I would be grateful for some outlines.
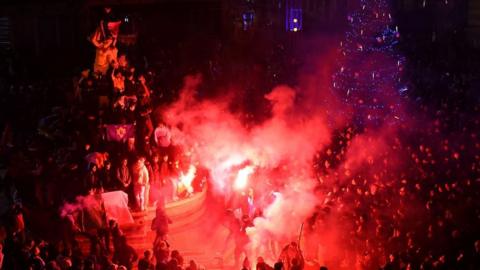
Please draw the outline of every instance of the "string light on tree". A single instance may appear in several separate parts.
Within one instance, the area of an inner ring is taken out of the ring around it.
[[[405,61],[404,57],[396,50],[400,39],[399,27],[395,25],[386,0],[359,0],[360,4],[358,9],[352,12],[347,17],[349,28],[340,46],[339,63],[338,70],[333,76],[333,83],[335,91],[341,96],[343,101],[354,107],[355,119],[361,124],[368,124],[364,119],[371,123],[377,123],[384,122],[388,119],[399,118],[400,100],[401,95],[406,93],[405,88],[402,84],[402,72]]]

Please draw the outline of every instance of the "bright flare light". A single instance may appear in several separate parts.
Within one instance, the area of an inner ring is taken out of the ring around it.
[[[237,176],[234,183],[234,187],[236,190],[240,190],[245,189],[248,183],[248,179],[250,175],[254,172],[254,166],[248,166],[238,171]]]
[[[192,165],[191,164],[186,174],[181,173],[180,178],[180,182],[190,194],[191,192],[192,194],[193,190],[191,184],[195,177],[196,173],[196,167]]]

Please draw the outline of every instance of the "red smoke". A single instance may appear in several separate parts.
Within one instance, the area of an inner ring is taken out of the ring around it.
[[[322,56],[321,64],[317,63],[316,70],[301,77],[298,89],[283,85],[275,87],[263,97],[270,103],[270,117],[262,122],[252,126],[244,123],[242,113],[233,113],[230,108],[239,101],[230,94],[211,99],[196,99],[196,91],[203,81],[200,75],[192,75],[185,78],[179,99],[162,111],[162,118],[173,130],[173,143],[190,153],[191,162],[207,168],[211,175],[211,189],[228,200],[237,193],[253,190],[257,208],[262,208],[262,215],[254,220],[254,226],[247,231],[250,241],[250,255],[268,256],[268,241],[272,240],[282,244],[297,240],[301,225],[320,208],[335,206],[331,211],[331,215],[322,226],[317,226],[317,232],[304,232],[308,241],[314,241],[312,257],[323,261],[338,257],[343,247],[342,238],[351,228],[341,217],[355,207],[356,203],[334,197],[337,192],[345,192],[337,183],[359,181],[359,186],[354,192],[370,196],[385,188],[383,181],[388,176],[387,169],[391,173],[399,171],[403,163],[398,151],[392,154],[392,147],[401,147],[396,140],[399,126],[391,126],[363,132],[359,135],[350,130],[344,134],[341,149],[336,152],[330,148],[335,139],[333,133],[345,126],[352,109],[339,101],[331,88],[331,66],[336,54]],[[332,164],[327,161],[321,164],[323,173],[319,173],[313,166],[322,152],[338,163]],[[273,251],[272,257],[278,256],[278,249]],[[355,175],[364,175],[356,179]],[[325,233],[321,238],[318,233]]]

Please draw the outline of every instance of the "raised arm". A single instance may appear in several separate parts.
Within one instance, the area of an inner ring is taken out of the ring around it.
[[[96,33],[92,36],[91,40],[90,40],[95,47],[100,48],[102,47],[102,43],[98,42],[99,37],[100,35],[100,31],[99,33],[98,29],[94,32]]]

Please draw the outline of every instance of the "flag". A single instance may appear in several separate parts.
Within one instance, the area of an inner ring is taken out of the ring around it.
[[[111,33],[112,37],[116,38],[118,37],[121,23],[121,21],[112,21],[114,22],[109,22],[107,23],[108,31]]]
[[[126,142],[127,139],[133,137],[134,135],[134,126],[130,124],[128,125],[106,125],[107,140],[110,141]]]

